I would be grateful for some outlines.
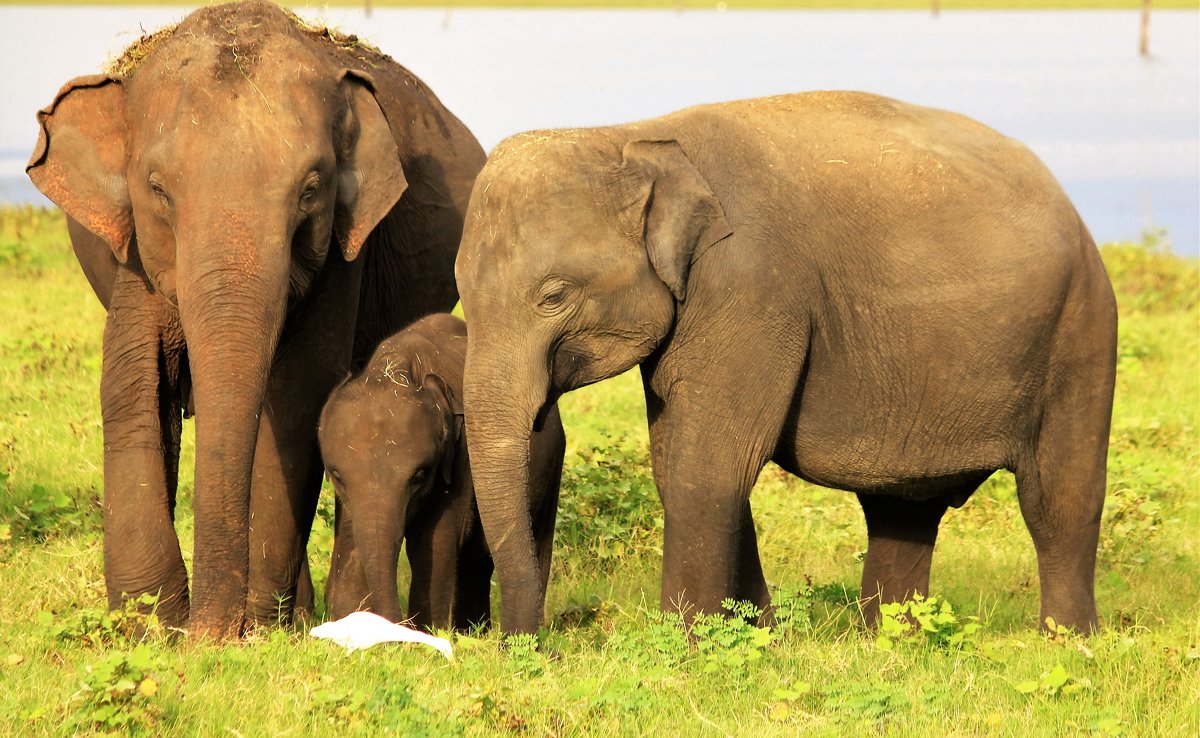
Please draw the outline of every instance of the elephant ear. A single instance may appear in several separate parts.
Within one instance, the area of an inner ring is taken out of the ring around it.
[[[35,186],[69,216],[108,243],[119,261],[125,263],[134,228],[134,223],[126,176],[128,158],[126,141],[125,92],[121,79],[104,75],[89,75],[73,79],[61,89],[52,103],[37,113],[40,129],[39,138],[25,171]]]
[[[632,172],[633,177],[648,185],[642,218],[642,234],[649,259],[654,269],[679,302],[684,300],[690,266],[708,247],[729,236],[732,232],[720,203],[707,182],[691,161],[678,142],[673,140],[659,141],[634,140],[623,147],[623,166]]]
[[[439,405],[450,418],[447,430],[451,436],[448,440],[440,462],[440,472],[444,483],[449,484],[453,475],[454,464],[458,449],[463,446],[464,410],[461,398],[440,375],[431,372],[424,375],[421,386],[434,394]]]
[[[339,173],[335,227],[336,235],[347,261],[356,258],[366,238],[396,204],[409,185],[400,162],[400,154],[385,114],[376,97],[374,81],[368,76],[352,70],[343,70],[339,83],[348,103],[347,117],[343,125],[343,145],[338,164]]]

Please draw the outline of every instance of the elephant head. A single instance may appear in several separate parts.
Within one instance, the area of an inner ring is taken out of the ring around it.
[[[355,547],[360,556],[370,594],[365,604],[371,610],[396,622],[403,620],[397,589],[397,566],[400,547],[409,523],[422,520],[423,508],[433,495],[449,494],[462,430],[462,403],[438,374],[422,371],[408,362],[384,360],[380,365],[373,361],[367,372],[340,385],[331,395],[322,413],[318,432],[324,464],[340,501],[349,510]],[[432,613],[419,613],[423,622],[430,620]]]
[[[473,190],[455,272],[469,326],[464,394],[470,456],[480,514],[496,565],[502,593],[502,627],[505,632],[531,632],[539,626],[545,595],[539,579],[529,512],[529,437],[561,393],[617,375],[651,356],[672,332],[678,305],[687,299],[690,265],[711,245],[731,234],[719,201],[680,143],[674,140],[630,140],[609,130],[526,133],[503,142],[489,159]]]
[[[188,347],[196,421],[195,548],[191,622],[194,632],[223,636],[240,627],[247,586],[249,489],[255,442],[268,373],[289,306],[304,299],[328,259],[354,260],[367,236],[407,188],[397,148],[368,76],[337,67],[303,38],[289,17],[268,2],[202,8],[156,41],[138,68],[124,76],[98,75],[73,79],[39,115],[41,135],[27,172],[36,185],[71,217],[107,242],[120,262],[140,265],[153,289],[177,306]]]

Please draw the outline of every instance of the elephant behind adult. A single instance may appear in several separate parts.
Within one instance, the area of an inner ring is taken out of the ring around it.
[[[1096,625],[1093,583],[1114,378],[1116,313],[1112,291],[1092,238],[1055,179],[1027,148],[967,118],[867,94],[826,92],[703,106],[639,123],[586,130],[539,131],[510,138],[495,149],[475,185],[456,269],[469,331],[464,405],[479,508],[500,579],[504,631],[533,631],[544,606],[526,508],[528,439],[543,410],[562,393],[641,365],[647,403],[653,466],[665,513],[661,607],[715,613],[726,596],[769,604],[748,495],[767,459],[815,483],[858,493],[869,533],[862,589],[866,617],[873,621],[879,603],[925,592],[939,520],[949,504],[959,505],[997,468],[1016,472],[1021,509],[1037,550],[1043,616],[1080,629]]]
[[[68,214],[72,241],[89,281],[108,309],[101,390],[105,443],[105,572],[110,605],[147,591],[160,593],[159,613],[170,624],[190,623],[194,635],[236,636],[246,619],[270,620],[290,610],[322,475],[314,428],[327,391],[385,336],[424,314],[451,309],[457,299],[452,270],[469,189],[484,157],[476,140],[423,83],[389,58],[349,37],[310,27],[268,2],[247,2],[204,8],[136,45],[109,74],[72,79],[40,115],[42,134],[27,170],[34,183]],[[195,547],[191,595],[173,524],[181,414],[190,398],[196,416]]]

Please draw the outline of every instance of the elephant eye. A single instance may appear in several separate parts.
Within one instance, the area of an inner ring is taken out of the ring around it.
[[[558,279],[553,279],[542,284],[537,302],[539,308],[549,312],[555,311],[563,306],[567,302],[574,286],[568,282]]]
[[[331,468],[327,470],[331,481],[338,484],[342,484],[342,479],[340,473],[335,469]]]
[[[303,208],[309,208],[320,192],[320,178],[316,173],[312,173],[307,179],[300,195],[300,206]]]
[[[171,204],[171,199],[157,173],[152,173],[148,180],[148,186],[151,192],[162,205],[169,208]]]
[[[427,477],[429,473],[429,467],[421,467],[414,472],[411,479],[415,482],[420,482],[424,481]]]

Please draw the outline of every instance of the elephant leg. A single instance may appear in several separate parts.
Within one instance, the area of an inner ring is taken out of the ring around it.
[[[459,555],[457,584],[455,594],[453,618],[453,627],[459,631],[468,631],[475,627],[489,627],[491,619],[491,581],[494,565],[481,530],[465,543]]]
[[[461,573],[460,553],[466,536],[465,526],[471,498],[456,493],[449,503],[425,510],[406,530],[406,545],[411,570],[410,593],[408,607],[409,616],[417,626],[426,629],[433,627],[448,628],[452,621],[452,609]]]
[[[182,340],[169,305],[149,292],[143,276],[123,267],[116,277],[104,337],[101,397],[104,438],[104,553],[106,586],[110,608],[119,608],[126,599],[149,593],[158,595],[157,612],[163,624],[180,628],[187,624],[189,605],[187,574],[173,524],[182,410],[177,388],[182,357]]]
[[[751,602],[763,612],[759,619],[760,624],[767,624],[773,621],[773,615],[767,583],[762,568],[757,541],[757,536],[750,501],[747,500],[744,508],[738,554],[736,588],[735,600]]]
[[[250,583],[247,601],[247,618],[261,624],[289,623],[296,601],[297,583],[306,553],[307,537],[315,511],[321,478],[321,468],[313,461],[320,457],[314,442],[291,418],[282,419],[268,411],[263,414],[255,453],[250,512]],[[313,412],[311,426],[315,428],[316,418]]]
[[[776,448],[800,372],[804,351],[781,345],[769,335],[754,336],[755,321],[747,320],[738,342],[682,341],[680,349],[642,366],[654,473],[665,513],[661,604],[664,610],[680,610],[688,621],[696,614],[724,612],[721,603],[725,598],[746,599],[765,609],[769,599],[759,557],[749,496],[761,469]],[[745,351],[750,344],[759,350]]]
[[[948,497],[941,496],[925,501],[913,501],[892,496],[859,494],[858,498],[866,518],[868,533],[868,546],[863,570],[860,603],[866,623],[872,626],[878,621],[880,604],[908,600],[915,594],[927,595],[932,556],[941,519],[948,506]]]
[[[1044,412],[1034,458],[1020,458],[1015,470],[1021,512],[1036,549],[1041,593],[1040,623],[1045,627],[1048,616],[1058,624],[1084,632],[1097,629],[1094,589],[1095,564],[1106,485],[1106,459],[1109,425],[1111,385],[1099,380],[1091,384],[1078,377]]]
[[[353,525],[348,508],[339,500],[335,500],[335,534],[329,574],[326,585],[326,608],[329,618],[336,620],[367,607],[370,590],[361,558],[353,539]]]
[[[541,485],[544,491],[540,494],[541,504],[537,510],[532,511],[533,533],[535,542],[542,591],[546,591],[550,575],[554,536],[561,479],[562,455],[560,451],[546,470],[537,476],[536,483]],[[490,578],[488,584],[490,592]]]
[[[664,610],[680,611],[688,622],[697,614],[724,612],[721,601],[747,590],[757,590],[762,577],[756,542],[745,541],[750,490],[767,457],[767,443],[731,444],[728,439],[740,437],[707,423],[708,415],[681,418],[674,407],[651,421],[652,453],[656,480],[665,512],[661,605]],[[751,582],[740,581],[742,572],[750,572]]]
[[[297,582],[294,614],[296,619],[302,621],[309,621],[315,619],[315,592],[308,558],[305,554],[302,559]]]

